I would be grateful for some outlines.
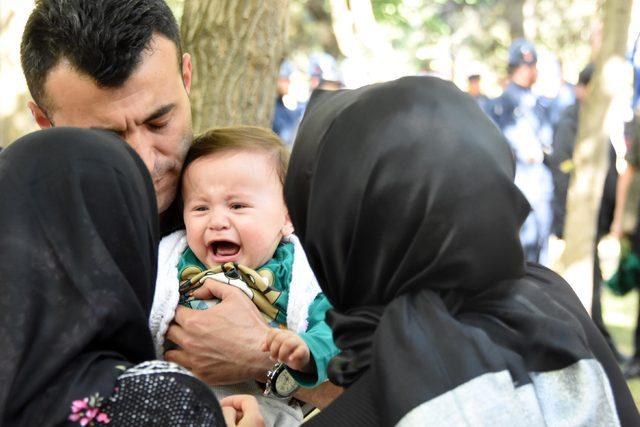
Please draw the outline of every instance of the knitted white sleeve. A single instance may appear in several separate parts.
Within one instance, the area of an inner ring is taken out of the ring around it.
[[[155,291],[153,302],[149,319],[149,326],[154,343],[156,355],[159,359],[163,359],[163,351],[164,337],[170,323],[174,319],[175,312],[179,299],[179,284],[177,267],[179,262],[180,256],[187,246],[186,235],[184,230],[179,230],[163,238],[160,242],[158,256],[158,267]]]
[[[297,236],[293,234],[284,238],[283,241],[294,243],[294,258],[292,270],[292,280],[290,286],[288,303],[287,308],[287,328],[298,333],[306,332],[308,324],[308,315],[309,307],[321,290],[313,272],[309,264],[305,253]]]

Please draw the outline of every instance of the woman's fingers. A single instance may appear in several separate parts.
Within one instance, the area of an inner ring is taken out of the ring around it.
[[[242,427],[264,427],[264,420],[259,410],[258,403],[254,396],[246,395],[232,395],[220,401],[224,415],[226,407],[230,417],[231,413],[229,409],[233,409],[235,418],[234,419],[234,424],[230,424],[225,415],[225,419],[228,425]]]

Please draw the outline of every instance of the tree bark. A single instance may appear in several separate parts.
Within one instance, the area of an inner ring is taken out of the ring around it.
[[[506,2],[505,3],[505,17],[509,25],[510,35],[512,40],[525,37],[524,28],[524,13],[523,15],[524,0],[511,0]]]
[[[191,53],[193,60],[193,74],[190,98],[192,109],[194,132],[200,132],[212,127],[244,124],[270,127],[275,101],[277,73],[283,56],[286,34],[288,0],[185,0],[181,30],[184,51]]]
[[[581,107],[577,140],[573,156],[575,168],[569,184],[565,233],[566,245],[559,261],[559,271],[571,285],[588,311],[591,310],[593,281],[593,264],[594,260],[597,217],[608,164],[608,143],[609,135],[607,131],[612,102],[617,93],[625,90],[624,79],[620,78],[626,67],[624,55],[627,41],[632,0],[606,0],[603,9],[603,17],[602,44],[596,58],[596,68],[590,84],[589,92]]]

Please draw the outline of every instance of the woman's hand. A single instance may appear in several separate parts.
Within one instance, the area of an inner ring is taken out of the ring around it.
[[[258,403],[254,396],[246,395],[234,395],[223,399],[220,402],[226,424],[230,427],[264,427],[264,420],[259,410]]]

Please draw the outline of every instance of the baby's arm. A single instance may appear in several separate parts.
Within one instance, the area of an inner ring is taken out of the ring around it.
[[[299,335],[294,332],[289,330],[272,328],[268,332],[262,351],[270,353],[271,359],[285,364],[291,369],[302,372],[313,372],[315,368],[315,364],[311,356],[309,348],[305,342]]]

